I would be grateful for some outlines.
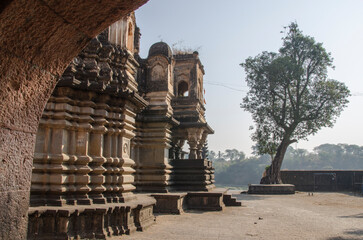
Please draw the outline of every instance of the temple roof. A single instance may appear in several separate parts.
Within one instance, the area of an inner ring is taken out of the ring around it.
[[[172,51],[168,44],[167,44],[163,42],[157,42],[150,47],[149,52],[149,57],[157,55],[163,55],[167,57],[167,58],[171,58],[173,54],[172,55]]]

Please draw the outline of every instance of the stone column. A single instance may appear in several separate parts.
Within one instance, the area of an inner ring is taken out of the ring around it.
[[[107,170],[103,166],[107,159],[103,156],[104,140],[104,135],[107,130],[105,126],[106,120],[105,118],[107,113],[103,108],[97,105],[93,115],[94,120],[90,138],[89,147],[89,153],[92,158],[92,162],[90,164],[91,169],[92,167],[92,172],[90,172],[90,179],[91,191],[89,194],[94,204],[95,203],[101,204],[107,202],[102,194],[107,189],[103,185],[105,181],[105,176],[102,174]]]
[[[104,174],[105,176],[105,180],[104,184],[105,190],[104,194],[107,200],[107,202],[117,202],[114,194],[115,194],[113,190],[114,184],[114,177],[113,158],[111,157],[112,139],[112,134],[114,133],[114,129],[109,125],[109,121],[107,121],[107,130],[104,135],[104,140],[103,144],[104,148],[103,155],[104,156],[106,160],[104,164],[104,167],[106,170]]]
[[[185,141],[185,139],[178,139],[175,147],[175,159],[178,160],[182,159],[182,149],[184,145]]]
[[[190,153],[189,154],[189,159],[197,159],[198,157],[198,145],[201,138],[201,136],[203,132],[203,130],[198,128],[189,128],[188,130],[187,128],[188,136],[188,141]]]
[[[112,172],[110,177],[111,181],[111,194],[113,202],[124,202],[123,195],[123,189],[120,183],[120,177],[124,174],[122,170],[122,160],[121,156],[122,148],[122,128],[124,125],[124,118],[122,113],[124,108],[124,102],[118,104],[123,107],[110,107],[110,111],[108,120],[109,124],[110,132],[112,129],[112,133],[110,136],[110,159],[112,159],[111,165]]]
[[[155,192],[167,192],[170,184],[171,165],[169,163],[169,153],[171,138],[171,130],[172,125],[166,122],[153,122],[149,123],[144,123],[140,131],[140,143],[137,150],[139,151],[138,174],[138,186],[137,184],[138,191]]]
[[[131,140],[135,135],[134,131],[135,129],[135,119],[136,115],[131,105],[129,106],[127,102],[124,108],[123,108],[120,116],[123,121],[119,127],[120,133],[118,143],[118,157],[119,161],[117,166],[120,170],[117,174],[117,185],[119,188],[117,192],[118,197],[120,202],[124,202],[130,199],[134,198],[133,193],[131,193],[135,190],[134,181],[134,175],[135,171],[134,167],[135,163],[133,159],[131,159],[130,154]]]
[[[169,150],[169,160],[177,159],[176,158],[176,151],[177,151],[176,149],[177,147],[174,141],[170,143],[171,146]]]
[[[132,140],[130,149],[131,151],[131,158],[135,161],[135,165],[134,167],[135,171],[134,178],[134,185],[137,186],[140,180],[140,171],[142,171],[142,169],[140,169],[140,165],[141,161],[140,156],[141,143],[140,134],[141,136],[140,127],[140,122],[136,121],[135,124],[136,129],[134,130],[135,136]],[[120,149],[122,150],[122,146]]]
[[[201,140],[200,139],[197,149],[198,147],[197,156],[198,159],[202,159],[203,158],[202,154],[203,156],[203,147],[206,141],[208,134],[205,130],[202,135]]]
[[[69,136],[68,153],[69,159],[67,163],[68,165],[68,191],[69,191],[67,199],[67,204],[72,205],[76,204],[76,199],[74,195],[76,191],[75,183],[76,175],[76,169],[74,166],[77,159],[76,152],[76,124],[73,123],[71,127],[69,129]]]
[[[77,170],[74,163],[78,159],[76,151],[76,128],[79,126],[75,119],[80,117],[74,113],[79,108],[71,105],[71,100],[67,97],[52,97],[44,110],[43,117],[40,121],[34,156],[34,166],[32,178],[31,197],[31,206],[44,205],[52,205],[75,204],[74,194],[77,190],[75,186]]]
[[[75,165],[77,174],[75,182],[76,190],[75,194],[77,200],[77,204],[83,205],[87,205],[91,203],[90,199],[88,198],[88,194],[92,188],[88,185],[90,182],[90,177],[88,174],[93,170],[89,167],[89,163],[93,160],[88,154],[89,138],[90,132],[92,127],[90,123],[92,120],[85,108],[83,111],[81,106],[78,112],[79,116],[79,120],[78,125],[76,136],[76,150],[77,160],[75,161]],[[92,103],[84,101],[82,104],[86,105]]]

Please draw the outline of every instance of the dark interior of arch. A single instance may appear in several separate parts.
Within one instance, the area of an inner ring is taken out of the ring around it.
[[[189,92],[189,87],[187,82],[185,81],[181,81],[178,85],[178,96],[188,96]]]

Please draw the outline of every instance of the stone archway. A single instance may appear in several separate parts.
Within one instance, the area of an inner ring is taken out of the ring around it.
[[[112,23],[147,2],[149,0],[111,0],[93,1],[71,0],[62,1],[52,0],[5,0],[0,3],[0,155],[0,239],[26,239],[27,217],[33,151],[38,123],[44,107],[59,77],[73,57],[94,37]]]

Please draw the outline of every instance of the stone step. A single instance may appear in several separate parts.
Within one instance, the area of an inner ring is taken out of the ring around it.
[[[234,197],[232,197],[232,194],[227,194],[227,193],[223,195],[223,201],[226,207],[227,206],[242,206],[242,202],[236,200],[238,199]]]

